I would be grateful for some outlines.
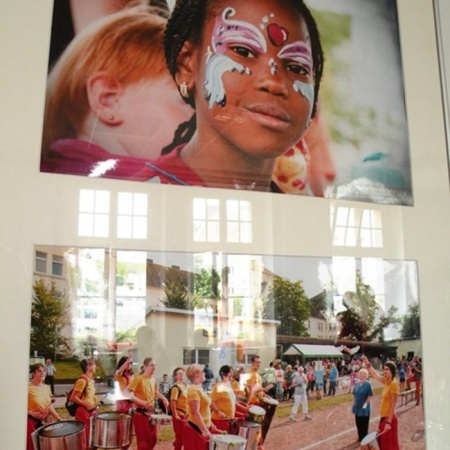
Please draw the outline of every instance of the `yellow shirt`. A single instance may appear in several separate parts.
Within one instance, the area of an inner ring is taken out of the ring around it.
[[[39,386],[35,386],[34,384],[30,383],[28,387],[28,411],[42,411],[46,408],[51,404],[51,393],[50,386],[43,384]]]
[[[179,383],[175,383],[176,388],[171,389],[171,396],[170,401],[175,400],[176,402],[176,408],[181,411],[185,414],[186,414],[187,408],[187,385],[183,382]]]
[[[248,397],[248,403],[253,404],[259,404],[263,394],[264,393],[260,392],[255,395],[251,392],[255,386],[262,387],[262,379],[260,375],[256,372],[251,372],[248,377],[246,385],[247,385],[249,399]]]
[[[237,397],[245,398],[246,397],[245,392],[241,387],[241,386],[240,382],[236,380],[232,380],[231,382],[231,386],[234,392]]]
[[[205,425],[208,429],[211,425],[211,412],[210,408],[211,400],[209,396],[199,387],[195,385],[189,385],[187,391],[187,404],[188,420],[197,425],[194,419],[194,416],[190,406],[191,401],[199,401],[199,411]]]
[[[96,395],[95,388],[94,380],[87,381],[87,379],[85,376],[81,376],[75,383],[73,391],[77,392],[81,395],[77,396],[78,397],[85,402],[94,405],[98,402]],[[83,395],[84,389],[85,391]]]
[[[391,394],[399,395],[399,386],[396,380],[392,380],[391,384],[387,384],[386,378],[384,382],[384,387],[382,393],[380,409],[380,417],[388,417],[390,412],[391,404]]]
[[[236,408],[236,396],[232,389],[230,385],[221,382],[215,384],[212,390],[210,395],[212,401],[222,413],[226,414],[227,418],[232,418],[235,416]],[[217,419],[221,418],[217,412],[213,411],[212,414],[212,418]]]
[[[133,377],[128,387],[129,390],[133,392],[134,396],[135,396],[141,400],[153,403],[156,397],[157,387],[156,381],[153,377],[149,377],[143,374]]]

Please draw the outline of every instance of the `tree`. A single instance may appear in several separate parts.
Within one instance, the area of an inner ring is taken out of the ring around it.
[[[194,279],[194,293],[196,300],[196,306],[205,308],[212,307],[213,311],[215,308],[215,300],[219,299],[221,295],[219,286],[221,279],[219,273],[213,268],[209,271],[203,268],[200,272],[195,274]]]
[[[69,303],[64,293],[59,292],[56,285],[53,281],[47,285],[44,280],[37,280],[34,284],[33,289],[34,293],[32,302],[31,323],[30,350],[38,352],[41,356],[50,357],[54,357],[59,354],[65,355],[71,350],[67,340],[61,333],[62,329],[68,324],[68,311]]]
[[[166,298],[161,301],[167,308],[173,308],[177,309],[190,310],[194,309],[196,302],[195,296],[190,292],[186,281],[181,279],[173,281],[168,280],[163,286],[164,291]]]
[[[404,338],[417,338],[421,336],[420,321],[419,306],[418,302],[408,306],[407,313],[403,317],[401,321],[402,325],[401,336]]]
[[[220,298],[220,291],[219,286],[221,279],[219,273],[213,268],[209,271],[203,268],[200,272],[195,274],[194,281],[194,292],[196,296],[204,298],[212,299],[216,299]]]
[[[264,299],[263,318],[279,320],[281,323],[277,330],[277,334],[281,334],[297,336],[307,335],[307,328],[305,322],[310,318],[310,305],[309,300],[305,292],[301,281],[293,282],[288,279],[277,276],[273,280],[273,282],[266,299]]]
[[[393,306],[375,322],[376,317],[379,313],[380,308],[375,299],[375,294],[373,288],[369,285],[364,283],[360,271],[356,270],[356,292],[349,291],[344,294],[343,299],[343,304],[346,309],[337,315],[341,325],[340,338],[353,339],[364,341],[370,341],[379,336],[382,341],[384,334],[384,329],[391,325],[396,325],[400,320],[396,316],[397,308]]]

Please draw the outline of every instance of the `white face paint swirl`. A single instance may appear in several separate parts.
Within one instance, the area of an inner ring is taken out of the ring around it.
[[[301,40],[287,45],[281,49],[277,56],[281,59],[285,59],[293,62],[299,65],[307,75],[311,75],[313,68],[313,64],[311,50],[309,45]],[[306,83],[296,79],[293,84],[293,88],[295,92],[299,92],[304,98],[306,98],[310,105],[309,117],[307,123],[308,127],[311,119],[314,102],[314,83]]]
[[[259,29],[253,25],[246,22],[228,19],[236,14],[234,8],[229,7],[224,10],[221,16],[216,19],[212,39],[213,54],[208,54],[205,71],[204,95],[210,109],[216,104],[223,106],[226,101],[226,94],[222,79],[224,73],[230,71],[236,71],[241,74],[250,74],[250,71],[224,54],[229,47],[241,45],[256,53],[265,53],[267,50],[267,43],[263,35]]]

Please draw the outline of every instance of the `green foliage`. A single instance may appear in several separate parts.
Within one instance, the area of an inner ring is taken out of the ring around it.
[[[70,350],[67,339],[61,333],[62,329],[68,324],[68,313],[69,303],[64,293],[59,292],[55,283],[52,282],[47,285],[44,280],[37,280],[33,287],[34,294],[32,303],[31,322],[30,351],[32,352],[37,351],[41,356],[54,358],[55,354],[62,355],[68,354]]]
[[[404,338],[417,338],[421,336],[419,306],[418,302],[408,306],[407,314],[404,315],[401,321],[402,324],[401,335]]]
[[[212,299],[216,299],[220,298],[220,290],[219,286],[221,279],[219,273],[213,268],[209,271],[203,268],[200,273],[195,274],[194,283],[194,291],[195,295],[199,297]]]
[[[187,283],[184,280],[181,279],[174,281],[167,280],[163,287],[166,298],[162,300],[162,303],[168,308],[180,309],[185,310],[193,310],[196,305],[196,300],[195,296],[190,293]]]
[[[309,300],[305,292],[301,281],[293,282],[288,279],[276,276],[270,289],[266,299],[264,299],[263,318],[279,320],[281,323],[277,330],[278,334],[286,335],[303,336],[307,335],[307,329],[305,323],[310,318],[310,305]]]

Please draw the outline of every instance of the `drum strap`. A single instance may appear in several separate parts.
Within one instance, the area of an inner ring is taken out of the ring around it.
[[[44,422],[42,420],[34,418],[33,416],[29,415],[27,415],[28,419],[32,420],[34,423],[35,421],[36,427],[40,427],[44,425]]]
[[[195,430],[200,434],[202,434],[200,428],[194,423],[190,421],[188,421],[188,424]]]

